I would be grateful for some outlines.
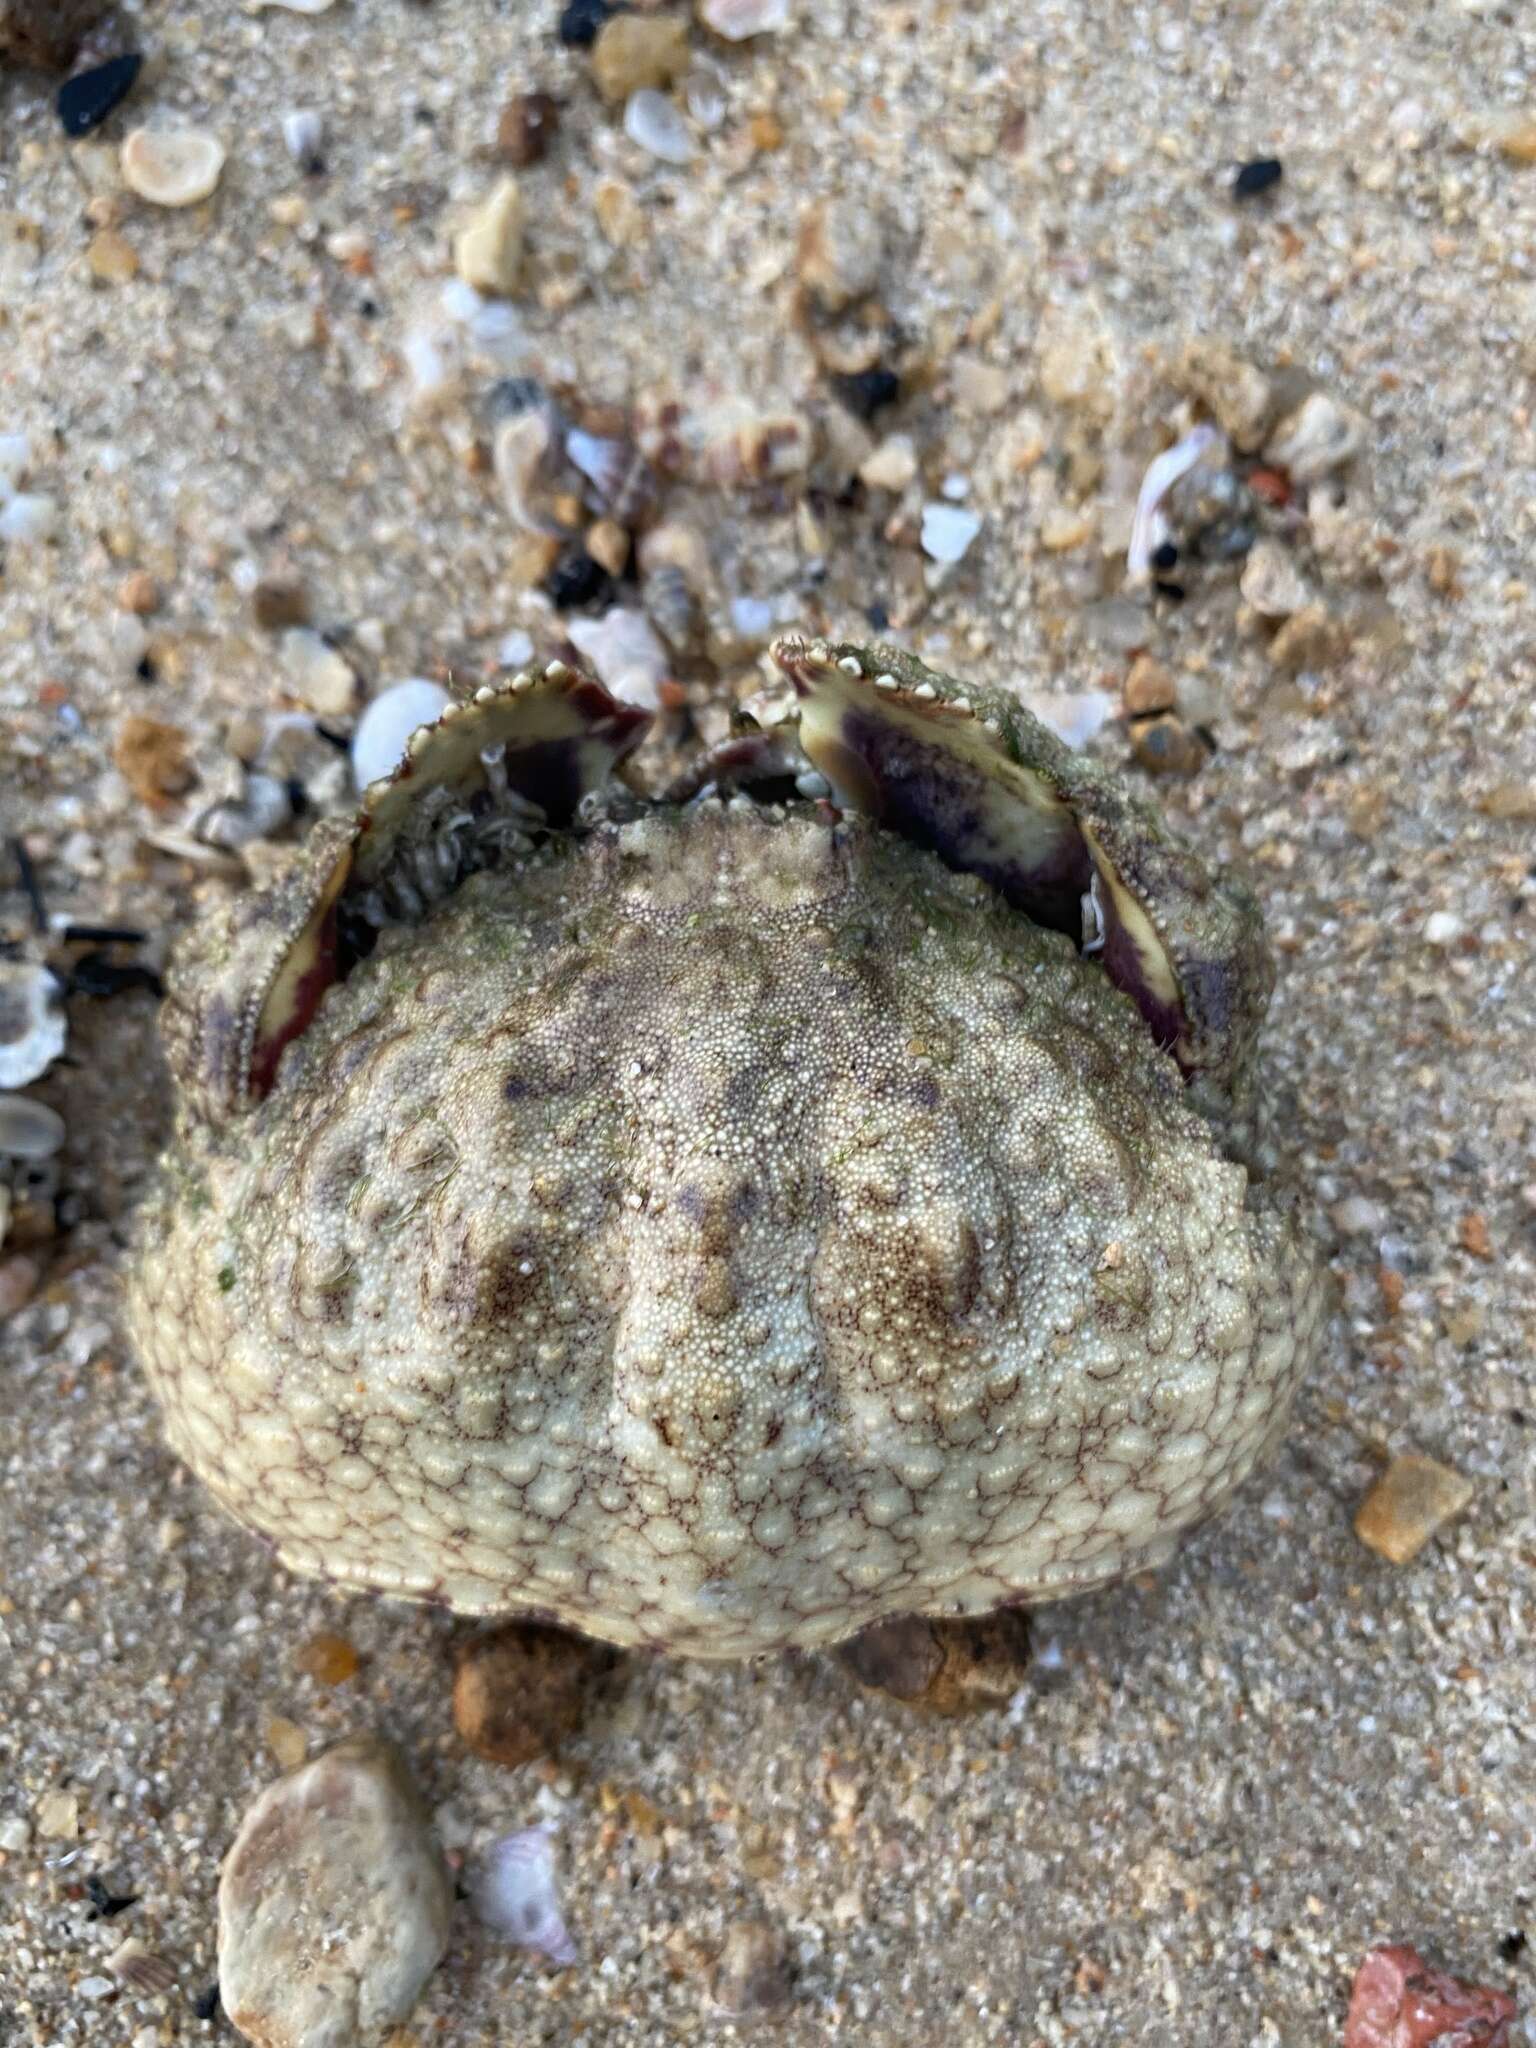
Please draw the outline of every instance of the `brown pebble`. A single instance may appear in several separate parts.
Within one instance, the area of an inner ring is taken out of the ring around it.
[[[1482,1260],[1490,1260],[1494,1255],[1486,1218],[1481,1211],[1468,1211],[1462,1218],[1458,1228],[1458,1237],[1461,1247],[1471,1255]]]
[[[605,518],[595,522],[588,530],[585,539],[586,552],[616,579],[622,576],[627,565],[630,551],[630,537],[622,525],[612,518]]]
[[[120,608],[135,615],[146,616],[158,610],[161,600],[159,588],[153,576],[141,570],[127,576],[118,587],[117,601]]]
[[[590,51],[593,75],[601,96],[610,105],[621,104],[641,88],[667,89],[690,68],[691,56],[686,22],[674,17],[649,17],[621,12],[604,21]]]
[[[761,153],[771,153],[781,149],[785,140],[782,124],[774,113],[768,110],[761,110],[751,115],[748,126],[750,138],[755,149]]]
[[[18,62],[61,70],[70,63],[82,38],[107,10],[107,0],[0,0],[0,51]]]
[[[19,1312],[33,1298],[42,1272],[37,1262],[23,1253],[17,1253],[0,1261],[0,1323]]]
[[[298,581],[284,579],[259,581],[252,593],[252,609],[256,624],[264,631],[275,632],[309,623],[310,612],[307,592]]]
[[[713,1975],[712,1994],[716,2004],[729,2014],[744,2016],[773,2010],[788,2001],[791,1985],[791,1967],[784,1937],[775,1927],[763,1921],[743,1920],[730,1924]]]
[[[119,726],[113,749],[113,761],[139,800],[159,809],[187,790],[195,779],[190,762],[188,738],[179,727],[133,713]]]
[[[1029,1658],[1030,1624],[1026,1612],[1004,1608],[981,1619],[949,1621],[906,1615],[870,1627],[837,1650],[837,1657],[862,1685],[935,1715],[950,1717],[989,1710],[1007,1704],[1025,1681]]]
[[[526,168],[543,161],[558,130],[560,109],[557,101],[547,92],[533,91],[517,95],[503,108],[498,125],[496,151],[503,161],[517,168]]]
[[[1365,1496],[1354,1521],[1355,1533],[1366,1546],[1396,1565],[1409,1562],[1440,1528],[1469,1505],[1475,1490],[1471,1481],[1453,1469],[1423,1456],[1411,1454],[1395,1458]]]
[[[100,283],[115,285],[131,281],[138,274],[139,260],[135,247],[120,233],[111,227],[105,227],[91,237],[86,252],[87,265],[93,277]]]
[[[1288,673],[1330,667],[1342,659],[1349,649],[1349,636],[1341,622],[1331,616],[1321,602],[1312,602],[1286,619],[1268,646],[1269,659],[1279,668]]]
[[[537,1623],[508,1623],[471,1638],[459,1651],[452,1695],[455,1726],[468,1747],[485,1759],[511,1768],[555,1752],[560,1741],[578,1729],[590,1702],[594,1686],[616,1663],[616,1651],[556,1627]]]
[[[1150,655],[1143,653],[1132,664],[1124,685],[1123,696],[1125,712],[1132,718],[1146,717],[1174,710],[1176,695],[1172,676],[1165,666]]]
[[[1175,712],[1163,712],[1139,722],[1134,729],[1133,752],[1137,764],[1151,774],[1189,776],[1198,772],[1208,758],[1206,746]]]
[[[348,1639],[332,1633],[320,1632],[299,1647],[294,1659],[296,1669],[323,1685],[331,1687],[346,1683],[356,1675],[360,1662],[357,1650]]]

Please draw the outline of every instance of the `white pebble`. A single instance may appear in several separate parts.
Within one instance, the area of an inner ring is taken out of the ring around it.
[[[76,1989],[81,1997],[91,2000],[97,2000],[111,1995],[117,1988],[115,1981],[109,1977],[93,1974],[83,1978],[76,1984]]]
[[[292,626],[283,632],[279,645],[280,658],[287,682],[294,695],[319,716],[343,716],[353,708],[357,692],[356,675],[343,656],[312,628]]]
[[[220,1870],[217,1946],[221,1999],[233,2027],[249,2041],[349,2048],[378,2041],[407,2019],[447,1945],[454,1890],[423,1804],[398,1750],[373,1736],[347,1740],[268,1787],[247,1813]]]
[[[668,676],[670,664],[666,649],[642,611],[613,606],[599,619],[573,619],[568,626],[569,637],[612,693],[623,701],[652,711],[659,705],[659,684]]]
[[[1087,690],[1079,692],[1045,692],[1025,693],[1023,700],[1027,709],[1069,746],[1079,749],[1102,728],[1115,711],[1118,699],[1103,691]]]
[[[770,600],[754,597],[736,597],[730,601],[730,614],[733,631],[743,641],[766,641],[774,631],[775,612]]]
[[[921,545],[924,553],[939,563],[954,564],[961,560],[980,532],[982,524],[980,516],[970,511],[938,501],[929,501],[923,506],[921,526]]]
[[[523,629],[514,629],[505,634],[497,647],[497,658],[500,665],[516,670],[527,667],[532,661],[535,650],[533,638]]]
[[[415,731],[439,718],[452,701],[446,689],[425,678],[412,678],[386,688],[368,704],[357,725],[351,748],[354,779],[360,791],[391,774],[404,758],[408,742]]]
[[[257,0],[258,7],[277,8],[303,15],[317,15],[328,11],[334,0]]]
[[[792,17],[790,0],[698,0],[698,15],[703,24],[727,41],[740,41],[756,35],[780,30],[790,25]]]
[[[19,1088],[41,1074],[64,1049],[67,1028],[57,978],[44,966],[25,961],[0,962],[0,1088]]]
[[[1423,935],[1427,943],[1436,946],[1447,946],[1461,935],[1463,928],[1463,921],[1451,911],[1436,911],[1426,919],[1423,929]]]
[[[9,542],[40,543],[52,537],[59,525],[59,506],[54,498],[45,494],[17,493],[0,505],[0,540]]]
[[[18,487],[31,464],[31,438],[25,433],[0,434],[0,495]]]
[[[285,112],[281,119],[281,130],[284,143],[290,157],[299,167],[308,171],[318,166],[324,137],[324,123],[320,113],[309,109],[296,109]]]
[[[542,1824],[512,1833],[492,1844],[471,1891],[473,1905],[484,1924],[511,1937],[522,1946],[538,1950],[560,1966],[574,1963],[578,1956],[561,1913],[555,1888],[550,1826]]]
[[[67,1132],[62,1117],[48,1105],[24,1095],[6,1093],[0,1095],[0,1155],[36,1161],[52,1157],[61,1147]]]
[[[122,144],[121,165],[124,181],[139,197],[163,207],[185,207],[208,197],[217,185],[227,156],[223,144],[209,132],[193,128],[155,130],[144,128],[134,130]]]
[[[671,99],[657,89],[645,87],[630,95],[625,111],[624,128],[629,138],[659,160],[676,165],[688,164],[694,154],[694,144],[684,116]]]
[[[1344,1235],[1374,1236],[1382,1230],[1387,1219],[1379,1206],[1367,1197],[1357,1193],[1345,1196],[1333,1205],[1330,1213],[1336,1228]]]

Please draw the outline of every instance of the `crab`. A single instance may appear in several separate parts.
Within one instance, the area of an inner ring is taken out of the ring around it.
[[[1238,880],[1210,869],[1105,767],[1071,752],[1009,696],[967,687],[895,649],[784,641],[774,651],[795,692],[798,723],[735,735],[657,798],[624,780],[648,718],[559,662],[449,709],[349,819],[319,825],[282,876],[205,920],[175,963],[163,1023],[180,1109],[129,1277],[129,1325],[178,1454],[292,1569],[477,1616],[535,1617],[608,1642],[720,1659],[834,1646],[895,1617],[980,1617],[1095,1589],[1158,1565],[1274,1450],[1319,1334],[1325,1297],[1296,1191],[1266,1131],[1255,1049],[1273,977],[1256,903]]]

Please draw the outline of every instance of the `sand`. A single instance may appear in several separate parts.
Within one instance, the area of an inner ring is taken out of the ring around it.
[[[455,1849],[543,1817],[558,1823],[562,1896],[582,1960],[559,1973],[461,1918],[407,2038],[422,2045],[745,2039],[709,2011],[708,1973],[728,1921],[765,1916],[797,1962],[792,2000],[767,2026],[786,2042],[1322,2044],[1337,2041],[1353,1969],[1374,1943],[1406,1938],[1476,1980],[1530,1991],[1531,1771],[1536,1139],[1531,588],[1536,172],[1504,118],[1536,110],[1536,27],[1481,0],[1405,12],[1391,6],[801,5],[792,27],[731,50],[692,30],[724,84],[725,120],[681,168],[644,159],[554,36],[551,4],[343,2],[319,17],[148,0],[126,18],[148,60],[130,103],[90,142],[66,144],[38,74],[0,73],[0,430],[33,437],[30,489],[58,500],[55,540],[7,547],[0,579],[0,804],[58,915],[145,927],[152,960],[213,878],[143,844],[230,790],[240,722],[288,703],[273,638],[251,621],[252,581],[294,575],[372,686],[415,673],[478,681],[507,632],[559,635],[518,584],[529,558],[483,465],[485,366],[409,418],[401,350],[440,298],[453,225],[496,175],[488,151],[508,91],[543,85],[565,102],[552,156],[526,173],[528,267],[514,303],[532,365],[612,407],[652,393],[747,398],[847,436],[791,308],[801,211],[833,192],[889,220],[882,289],[909,392],[876,426],[912,435],[925,479],[912,495],[677,491],[715,548],[717,625],[734,595],[851,636],[875,606],[928,658],[1028,690],[1120,692],[1127,662],[1087,631],[1085,608],[1118,588],[1126,512],[1143,464],[1179,422],[1162,365],[1198,334],[1359,409],[1368,428],[1333,526],[1286,538],[1349,645],[1291,675],[1237,621],[1232,571],[1200,570],[1147,634],[1217,751],[1161,800],[1208,853],[1248,863],[1282,966],[1268,1046],[1286,1123],[1340,1281],[1341,1315],[1277,1463],[1158,1577],[1041,1613],[1036,1671],[1004,1715],[939,1725],[857,1692],[833,1663],[637,1664],[553,1766],[508,1773],[466,1758],[448,1715],[449,1620],[293,1581],[171,1461],[116,1317],[135,1198],[169,1114],[149,995],[73,999],[69,1056],[32,1090],[67,1117],[61,1231],[37,1248],[39,1292],[0,1332],[0,2043],[146,2047],[209,2038],[217,1861],[296,1724],[311,1748],[366,1726],[402,1742]],[[1413,1449],[1473,1479],[1471,1507],[1401,1567],[1364,1548],[1351,1518],[1387,1454]],[[200,122],[229,148],[215,198],[184,213],[153,209],[117,189],[116,143],[145,119]],[[134,712],[182,729],[197,783],[155,814],[113,768],[114,739]],[[915,510],[964,477],[983,532],[940,588],[926,590]],[[760,682],[756,647],[716,636],[718,677],[691,683],[703,731]],[[101,1969],[129,1933],[175,1966],[174,1990],[136,1998]],[[294,1661],[320,1630],[357,1646],[357,1676],[326,1689]],[[279,116],[324,111],[324,175],[306,178],[285,152]],[[1236,165],[1275,154],[1285,178],[1258,202],[1230,198]],[[163,600],[141,623],[118,586],[141,571]],[[25,902],[0,868],[4,934],[26,933]],[[93,1920],[88,1875],[139,1903]],[[1093,744],[1124,761],[1129,734],[1113,719]]]

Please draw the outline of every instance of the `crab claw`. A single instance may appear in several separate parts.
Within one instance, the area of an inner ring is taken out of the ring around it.
[[[369,786],[352,818],[323,821],[276,880],[237,899],[199,930],[195,947],[181,950],[172,967],[162,1029],[172,1070],[193,1112],[218,1123],[249,1108],[271,1089],[283,1050],[308,1027],[327,989],[372,947],[379,926],[420,916],[469,874],[508,853],[526,850],[541,833],[574,827],[583,797],[602,789],[649,724],[648,714],[616,701],[599,682],[558,662],[478,693],[414,734],[395,773]]]
[[[938,854],[950,866],[980,875],[1037,924],[1069,934],[1137,1005],[1150,1029],[1212,1110],[1231,1107],[1243,1091],[1272,978],[1257,907],[1242,883],[1211,871],[1168,832],[1151,807],[1130,795],[1097,763],[1070,750],[1006,693],[965,686],[899,650],[785,640],[773,652],[799,697],[799,744],[832,785],[836,800]]]

